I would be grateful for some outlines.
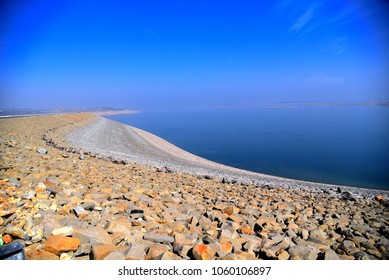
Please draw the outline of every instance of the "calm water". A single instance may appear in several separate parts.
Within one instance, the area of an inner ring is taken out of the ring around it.
[[[213,161],[248,170],[290,178],[336,184],[389,189],[389,107],[320,107],[318,108],[290,108],[276,109],[258,108],[200,109],[165,111],[146,111],[139,114],[112,116],[111,119],[143,129],[159,136],[187,151]]]

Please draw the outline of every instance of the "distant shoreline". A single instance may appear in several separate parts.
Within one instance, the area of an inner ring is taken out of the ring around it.
[[[106,116],[119,115],[130,114],[141,113],[141,111],[135,110],[129,110],[125,109],[123,110],[100,110],[102,111],[89,110],[73,112],[74,111],[53,112],[49,112],[29,113],[29,111],[28,111],[17,114],[6,114],[0,115],[0,118],[9,118],[28,117],[38,116],[51,115],[72,114],[77,113],[89,113],[100,116]]]
[[[133,110],[109,110],[105,111],[90,111],[90,113],[100,116],[106,116],[119,115],[130,114],[141,113],[141,111]]]

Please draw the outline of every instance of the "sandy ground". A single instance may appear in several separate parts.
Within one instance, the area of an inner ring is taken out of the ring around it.
[[[182,172],[207,177],[223,179],[227,182],[237,182],[245,184],[251,184],[259,186],[282,187],[304,189],[309,189],[313,191],[328,192],[333,192],[340,188],[344,191],[346,190],[357,195],[364,195],[368,194],[373,195],[385,193],[388,194],[387,191],[367,189],[317,183],[283,178],[257,173],[247,171],[227,166],[210,161],[187,152],[179,148],[159,137],[140,129],[100,117],[96,121],[90,124],[72,132],[68,137],[70,144],[76,146],[92,153],[120,160],[153,166],[174,172]]]

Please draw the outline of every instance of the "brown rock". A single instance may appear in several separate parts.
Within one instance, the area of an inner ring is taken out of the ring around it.
[[[77,250],[77,249],[80,244],[80,240],[76,238],[67,237],[63,236],[50,236],[46,242],[45,247],[46,251],[59,255],[64,252]]]
[[[223,211],[224,213],[228,215],[237,214],[240,212],[240,211],[241,210],[236,207],[232,205],[230,205],[226,207]]]
[[[130,234],[132,228],[132,224],[127,218],[123,217],[119,217],[110,222],[109,226],[107,230],[110,233],[121,233]]]
[[[106,256],[115,251],[116,251],[115,246],[114,246],[110,244],[99,244],[101,245],[96,245],[92,246],[92,255],[94,260],[103,260]]]
[[[237,252],[236,254],[238,257],[238,259],[243,260],[255,260],[257,259],[253,253],[245,252]]]
[[[227,242],[221,242],[219,246],[221,251],[226,254],[228,254],[232,252],[233,246],[231,243]]]
[[[253,235],[254,233],[254,231],[248,226],[244,226],[241,230],[242,234],[244,234]]]
[[[288,260],[290,256],[288,252],[287,251],[283,251],[277,256],[278,258],[278,260]]]
[[[379,195],[374,198],[378,201],[383,201],[385,199],[384,196],[380,195]]]
[[[143,244],[139,243],[131,243],[130,246],[129,250],[126,252],[125,257],[126,260],[145,260],[146,258],[146,252],[147,246]]]
[[[156,245],[151,245],[147,253],[147,254],[146,258],[150,260],[154,260],[159,258],[160,257],[166,252],[170,250],[170,249],[168,246],[160,244],[154,244]]]
[[[192,248],[192,252],[195,259],[198,260],[210,260],[214,258],[215,252],[209,246],[202,244],[197,244]]]
[[[157,259],[162,260],[181,260],[183,259],[179,256],[173,253],[173,252],[168,251],[164,253]]]
[[[12,242],[13,241],[12,237],[8,234],[7,234],[3,236],[2,235],[2,240],[5,241],[3,242],[7,244]]]
[[[26,259],[29,260],[59,260],[59,256],[58,256],[55,254],[44,250],[34,249],[36,250],[32,250],[26,251]]]
[[[243,218],[238,215],[234,214],[231,215],[227,218],[237,223],[241,223],[243,222]]]

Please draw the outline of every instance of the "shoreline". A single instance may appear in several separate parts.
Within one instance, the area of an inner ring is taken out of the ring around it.
[[[389,190],[361,187],[348,186],[313,182],[286,178],[253,172],[232,167],[210,161],[192,154],[177,147],[163,139],[146,131],[115,121],[100,117],[90,124],[86,126],[82,127],[66,136],[70,144],[74,146],[109,159],[113,159],[127,163],[134,163],[146,165],[170,172],[181,172],[206,178],[216,178],[226,183],[237,183],[245,185],[250,185],[272,187],[294,188],[319,192],[333,192],[347,191],[360,196],[384,195],[389,198]]]

